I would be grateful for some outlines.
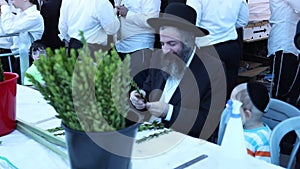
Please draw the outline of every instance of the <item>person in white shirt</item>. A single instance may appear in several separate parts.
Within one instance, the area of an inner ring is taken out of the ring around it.
[[[0,0],[1,12],[1,21],[0,25],[1,29],[1,34],[8,34],[19,33],[19,36],[15,36],[8,38],[0,38],[0,48],[11,49],[13,52],[18,50],[22,45],[28,45],[24,47],[29,49],[32,42],[41,38],[44,30],[44,24],[43,19],[40,13],[37,9],[36,5],[33,4],[34,0],[13,0],[12,3],[13,6],[8,5],[8,3],[4,0]],[[19,73],[19,61],[13,57],[11,57],[12,62],[13,66],[13,72]],[[5,71],[9,71],[8,63],[7,58],[0,58],[3,62]],[[24,43],[25,40],[29,42],[28,43]]]
[[[294,105],[296,105],[299,98],[300,86],[299,78],[300,74],[299,65],[299,49],[297,49],[294,43],[294,39],[296,32],[296,26],[300,19],[300,4],[298,0],[270,0],[270,6],[271,16],[269,21],[271,26],[268,41],[268,55],[274,60],[271,66],[274,77],[272,91],[272,96],[281,100],[286,101]]]
[[[67,42],[69,48],[78,49],[82,47],[80,31],[82,31],[86,40],[88,44],[92,55],[95,53],[93,52],[100,49],[107,50],[106,45],[110,45],[107,40],[108,35],[112,35],[117,33],[120,25],[119,21],[115,15],[113,7],[109,0],[63,0],[61,5],[60,12],[59,22],[58,27],[60,32],[59,36],[61,40]]]
[[[237,29],[247,25],[248,23],[249,13],[248,6],[245,0],[187,0],[186,4],[194,8],[197,12],[197,20],[196,25],[203,28],[207,29],[209,31],[209,35],[205,37],[205,41],[203,38],[197,38],[197,46],[201,47],[209,45],[213,45],[223,63],[224,68],[226,73],[227,85],[227,97],[229,97],[232,90],[235,86],[237,82],[238,72],[240,59],[242,55],[242,48],[241,44],[238,39]]]
[[[117,36],[116,49],[120,57],[123,59],[125,58],[126,54],[130,54],[131,60],[131,74],[135,74],[143,70],[143,68],[148,66],[153,49],[154,48],[155,36],[153,28],[146,22],[148,18],[158,17],[160,10],[161,0],[115,0],[116,10],[117,14],[119,17],[121,25]],[[140,84],[145,80],[141,78],[139,79],[135,79],[136,82]]]
[[[1,27],[2,33],[6,34],[19,33],[29,32],[31,34],[33,42],[34,41],[40,39],[43,33],[44,29],[44,24],[43,19],[40,13],[37,9],[36,5],[32,4],[34,0],[24,1],[20,0],[16,0],[12,1],[12,3],[16,9],[18,9],[16,14],[15,14],[11,12],[11,8],[7,3],[5,0],[0,0],[1,10]],[[13,50],[19,49],[20,41],[19,37],[15,36],[12,40],[12,46],[9,48]],[[0,46],[2,48],[8,46]]]

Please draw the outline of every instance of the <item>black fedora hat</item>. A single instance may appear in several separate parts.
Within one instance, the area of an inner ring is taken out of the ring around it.
[[[150,26],[156,29],[158,29],[162,26],[171,26],[194,33],[196,37],[204,36],[209,34],[209,33],[206,29],[200,28],[195,26],[197,14],[195,10],[191,7],[183,3],[175,2],[168,5],[165,10],[165,13],[161,14],[159,18],[150,18],[146,21]]]

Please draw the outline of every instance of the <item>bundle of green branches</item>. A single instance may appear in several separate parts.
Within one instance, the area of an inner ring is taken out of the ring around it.
[[[57,117],[62,119],[63,124],[72,129],[91,132],[104,131],[111,131],[125,128],[125,122],[126,116],[129,110],[128,95],[131,80],[130,73],[130,58],[126,57],[123,62],[114,49],[110,53],[101,51],[95,52],[95,60],[91,56],[87,44],[83,38],[84,47],[79,50],[78,58],[74,50],[71,51],[71,56],[68,56],[64,47],[54,53],[49,49],[47,49],[47,58],[42,56],[40,59],[34,62],[37,68],[41,73],[45,81],[45,85],[40,84],[33,76],[26,74],[35,86],[55,109],[58,113]]]

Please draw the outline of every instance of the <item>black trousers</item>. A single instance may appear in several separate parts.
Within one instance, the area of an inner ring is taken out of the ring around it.
[[[10,71],[18,74],[19,76],[18,80],[17,81],[18,84],[21,84],[20,71],[20,63],[19,58],[15,58],[14,56],[10,56],[11,66],[11,70],[9,64],[9,60],[8,58],[10,57],[1,57],[0,59],[3,66],[4,71],[6,72],[10,72]],[[1,49],[0,47],[0,51],[1,55],[3,53],[11,53],[11,50],[9,49]]]
[[[94,59],[95,59],[94,52],[99,51],[101,49],[103,51],[107,51],[109,52],[111,50],[110,41],[107,42],[109,43],[105,46],[98,44],[93,44],[89,43],[87,44],[89,48],[91,57]],[[73,49],[74,49],[77,57],[78,55],[78,50],[82,48],[83,47],[83,43],[79,40],[74,38],[71,38],[69,43],[67,47],[68,49],[68,55],[70,56],[72,48]]]
[[[227,90],[227,98],[229,98],[232,90],[237,84],[238,73],[240,60],[242,55],[242,46],[240,41],[238,40],[232,40],[228,41],[216,44],[214,46],[223,64],[225,73],[226,74]]]
[[[291,53],[283,53],[282,51],[278,51],[273,55],[271,56],[273,61],[272,62],[271,69],[274,76],[272,91],[272,97],[276,98],[289,103],[296,106],[296,107],[300,108],[299,101],[300,87],[299,56],[297,56]]]

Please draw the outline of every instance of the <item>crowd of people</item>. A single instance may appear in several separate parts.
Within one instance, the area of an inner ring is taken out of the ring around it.
[[[241,84],[243,90],[235,91],[241,88],[237,83],[239,65],[242,54],[242,44],[239,38],[238,29],[242,28],[248,24],[249,15],[248,6],[246,0],[228,0],[224,1],[206,0],[123,0],[91,0],[87,1],[79,0],[12,0],[12,5],[5,0],[0,0],[1,12],[0,23],[0,34],[29,32],[35,45],[39,45],[42,47],[32,46],[31,52],[39,53],[48,47],[53,50],[64,47],[77,50],[83,46],[79,32],[82,31],[92,55],[97,49],[110,50],[112,43],[122,60],[128,53],[131,58],[131,74],[141,91],[133,90],[129,95],[132,106],[139,111],[145,111],[145,121],[158,121],[178,131],[193,137],[205,139],[214,142],[219,121],[227,99],[236,99],[243,103],[243,116],[246,139],[248,143],[254,132],[253,123],[267,138],[270,132],[269,128],[261,122],[261,117],[269,101],[269,97],[267,89],[256,83]],[[297,25],[300,19],[300,4],[294,0],[270,0],[271,19],[270,17],[271,30],[268,42],[268,55],[275,61],[270,66],[274,75],[273,86],[270,90],[271,97],[277,98],[299,107],[300,80],[299,75],[299,51],[294,43]],[[1,53],[17,49],[19,45],[18,37],[0,38]],[[254,143],[248,144],[250,154],[260,156],[252,149]],[[1,58],[5,70],[8,70],[8,63],[5,58]],[[267,151],[266,147],[268,143],[264,141],[263,149]],[[257,101],[266,98],[264,103]],[[33,53],[34,60],[39,59]],[[262,155],[269,161],[269,156]],[[35,71],[34,66],[28,70]]]

